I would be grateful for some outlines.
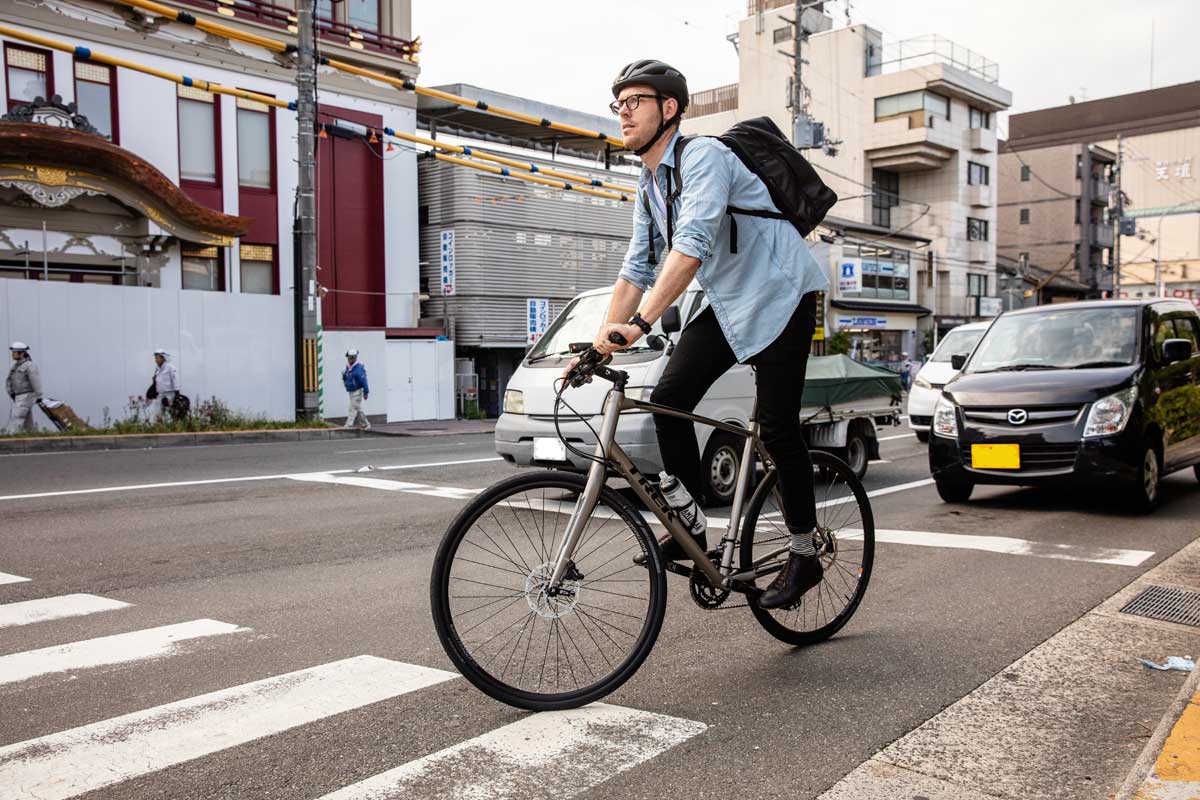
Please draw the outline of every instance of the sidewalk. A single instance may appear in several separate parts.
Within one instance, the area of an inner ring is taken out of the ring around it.
[[[432,421],[374,424],[366,433],[393,436],[449,436],[471,434],[494,434],[496,420],[430,420]]]
[[[1200,800],[1200,668],[1193,671],[1170,710],[1166,714],[1128,778],[1116,796],[1116,800]]]

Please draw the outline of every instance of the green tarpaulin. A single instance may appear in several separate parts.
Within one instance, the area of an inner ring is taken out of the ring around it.
[[[834,406],[843,403],[871,399],[886,400],[901,393],[901,380],[898,374],[889,370],[861,364],[844,355],[810,357],[808,361],[802,403],[804,407]]]

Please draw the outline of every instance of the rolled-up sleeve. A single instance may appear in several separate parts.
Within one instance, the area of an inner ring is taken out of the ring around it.
[[[683,153],[680,168],[683,184],[679,215],[673,235],[672,249],[702,261],[709,259],[723,218],[726,214],[732,178],[726,149],[710,137],[702,137],[690,143]]]
[[[632,235],[618,277],[646,291],[653,286],[655,277],[654,269],[649,263],[649,258],[651,218],[648,210],[645,206],[643,194],[639,192],[635,201]],[[660,250],[658,244],[661,238],[655,228],[654,235],[656,250]]]

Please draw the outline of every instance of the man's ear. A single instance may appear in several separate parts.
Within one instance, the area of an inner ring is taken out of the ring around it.
[[[678,100],[673,97],[667,97],[663,102],[663,107],[664,119],[669,120],[675,117],[678,112],[679,106]]]

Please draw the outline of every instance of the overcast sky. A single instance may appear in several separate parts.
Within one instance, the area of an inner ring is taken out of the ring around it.
[[[714,0],[701,4],[679,0],[608,0],[600,4],[571,0],[523,0],[519,3],[454,3],[413,0],[413,32],[423,40],[421,84],[428,85],[463,82],[595,113],[605,113],[611,80],[621,65],[637,58],[660,57],[686,73],[692,91],[737,82],[737,56],[726,38],[746,11],[746,0]],[[1000,84],[1013,92],[1014,113],[1067,103],[1069,97],[1095,99],[1150,88],[1151,22],[1155,28],[1153,82],[1155,88],[1200,79],[1200,0],[855,0],[851,0],[850,19],[882,29],[886,43],[931,33],[943,35],[999,64]],[[846,24],[845,0],[828,4],[837,28]]]

